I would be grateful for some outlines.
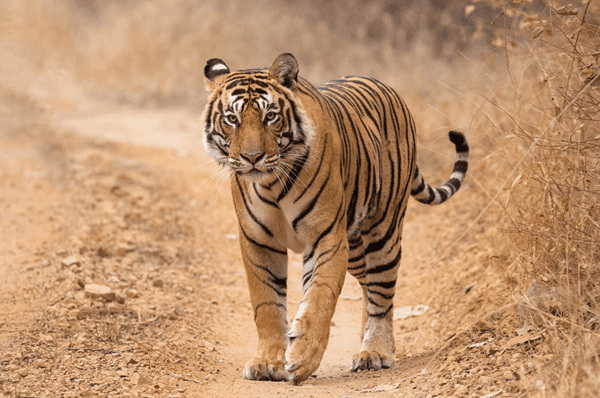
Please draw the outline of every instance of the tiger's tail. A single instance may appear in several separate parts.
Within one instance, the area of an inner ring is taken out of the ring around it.
[[[425,204],[435,205],[443,203],[451,197],[459,190],[464,180],[468,167],[468,162],[469,148],[465,137],[462,133],[454,131],[449,131],[449,140],[456,146],[456,158],[452,174],[449,179],[441,188],[433,188],[424,181],[424,179],[417,166],[411,189],[411,195],[418,201]]]

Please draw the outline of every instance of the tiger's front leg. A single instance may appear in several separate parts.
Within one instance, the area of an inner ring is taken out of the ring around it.
[[[286,354],[286,369],[290,374],[290,380],[297,383],[307,379],[318,367],[321,361],[329,340],[331,319],[334,313],[337,301],[342,289],[348,261],[348,246],[344,222],[337,226],[338,232],[325,237],[305,253],[303,272],[303,281],[304,297],[288,334],[290,341]]]
[[[245,266],[253,312],[259,340],[257,356],[246,364],[243,373],[243,378],[251,380],[270,380],[277,381],[288,380],[288,375],[285,369],[285,352],[288,346],[286,308],[287,272],[287,254],[284,248],[278,248],[259,243],[246,234],[242,227],[239,235],[242,255]]]

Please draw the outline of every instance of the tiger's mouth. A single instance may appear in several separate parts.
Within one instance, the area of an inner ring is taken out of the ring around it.
[[[232,167],[233,171],[240,176],[254,178],[258,178],[270,175],[276,171],[276,166],[262,167],[250,166],[252,167]]]

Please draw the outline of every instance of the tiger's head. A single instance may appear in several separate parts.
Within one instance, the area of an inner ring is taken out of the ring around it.
[[[220,164],[227,167],[245,178],[249,178],[254,181],[289,173],[294,164],[303,161],[311,142],[313,131],[311,123],[298,96],[298,63],[292,54],[281,54],[274,62],[270,69],[262,69],[231,72],[228,66],[220,59],[209,59],[204,70],[207,90],[211,93],[202,117],[205,122],[204,146],[208,154]]]

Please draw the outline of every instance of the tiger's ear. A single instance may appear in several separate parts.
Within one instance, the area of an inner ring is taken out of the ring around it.
[[[213,58],[208,60],[206,65],[204,69],[205,82],[207,91],[214,91],[218,86],[223,76],[230,73],[230,70],[226,64],[221,59]]]
[[[269,76],[276,81],[282,86],[294,91],[297,89],[297,79],[299,68],[296,58],[291,53],[285,53],[278,56],[275,60],[270,70]]]

